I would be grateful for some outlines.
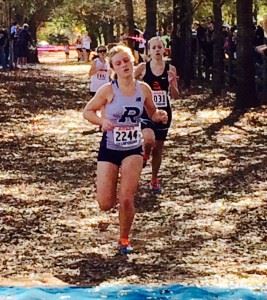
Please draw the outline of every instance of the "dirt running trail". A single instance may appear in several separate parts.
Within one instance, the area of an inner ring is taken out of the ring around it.
[[[196,91],[190,96],[173,101],[174,114],[172,127],[166,144],[161,174],[163,193],[157,196],[150,193],[147,186],[151,173],[150,165],[144,169],[136,201],[137,215],[134,223],[132,241],[136,252],[127,258],[115,255],[118,235],[118,213],[116,209],[108,213],[100,212],[95,199],[95,174],[98,145],[101,135],[97,128],[84,121],[81,112],[88,99],[86,88],[87,68],[82,65],[45,65],[31,70],[0,74],[0,202],[0,284],[53,285],[67,284],[80,285],[95,285],[106,282],[119,283],[173,283],[206,285],[266,287],[267,279],[267,191],[266,106],[244,112],[232,111],[232,94],[222,98],[212,98],[203,90]]]

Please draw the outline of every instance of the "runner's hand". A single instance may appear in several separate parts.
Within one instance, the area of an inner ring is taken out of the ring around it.
[[[103,132],[112,130],[115,126],[114,125],[110,120],[102,118],[102,123],[101,128]]]
[[[159,122],[165,124],[167,124],[168,120],[168,115],[166,111],[162,110],[158,110],[157,109],[156,114],[155,122]]]

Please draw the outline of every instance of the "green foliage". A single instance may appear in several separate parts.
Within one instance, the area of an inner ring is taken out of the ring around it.
[[[123,2],[118,0],[104,0],[86,1],[76,0],[68,1],[70,0],[65,0],[62,6],[57,11],[57,13],[62,14],[67,12],[68,14],[72,15],[74,19],[81,21],[92,23],[94,22],[99,23],[104,22],[108,22],[112,19],[116,18],[117,22],[123,21],[126,14],[124,7]]]
[[[263,15],[267,14],[267,0],[259,0],[258,3],[258,9],[259,7],[258,13],[259,19],[261,19]]]
[[[223,19],[225,23],[232,25],[236,23],[236,0],[221,0],[222,2],[222,7]],[[207,17],[208,16],[212,16],[212,0],[204,0],[206,1],[198,0],[193,0],[193,6],[197,7],[197,8],[194,13],[194,17],[196,20],[200,20]],[[257,16],[259,20],[260,20],[263,15],[267,13],[267,0],[254,0],[254,10],[256,9]]]
[[[35,18],[38,23],[41,22],[46,21],[49,17],[53,9],[62,3],[65,0],[42,0],[44,1],[36,0],[29,1],[25,0],[14,0],[13,3],[15,14],[21,17],[21,18],[31,20],[29,19]]]
[[[62,35],[67,36],[72,44],[77,34],[78,33],[83,32],[86,30],[83,22],[77,20],[71,15],[67,13],[64,14],[59,14],[61,15],[56,14],[55,16],[50,17],[49,21],[44,23],[43,24],[41,28],[39,28],[38,36],[39,40],[47,40],[47,41],[51,40],[51,36]]]
[[[69,39],[66,35],[62,34],[50,34],[47,39],[47,42],[48,40],[49,44],[53,44],[60,45],[64,44],[69,41]]]
[[[63,34],[71,36],[78,32],[82,33],[85,30],[101,36],[104,32],[104,27],[108,26],[113,23],[116,30],[125,31],[126,21],[126,17],[125,0],[42,0],[44,1],[36,0],[29,1],[27,0],[13,0],[13,5],[15,9],[14,15],[21,24],[25,21],[32,23],[38,28],[42,27],[41,36],[46,37],[52,33]],[[172,23],[172,13],[173,0],[166,0],[164,1],[158,1],[158,11],[157,13],[158,27],[166,27]],[[194,20],[200,20],[212,15],[212,0],[192,0],[192,4],[194,8]],[[132,0],[134,9],[134,20],[141,29],[145,28],[146,21],[145,0]],[[224,22],[233,25],[236,21],[236,9],[234,0],[222,0],[223,6],[222,6]],[[267,0],[254,0],[255,10],[258,15],[258,20],[260,20],[263,14],[267,13]],[[43,26],[45,23],[45,29]]]
[[[118,26],[124,27],[126,13],[124,5],[124,2],[117,0],[97,0],[93,1],[71,0],[64,0],[61,5],[54,10],[53,14],[50,19],[53,24],[54,22],[54,27],[57,28],[56,23],[58,23],[62,26],[64,23],[64,30],[66,35],[67,33],[70,37],[75,35],[84,33],[86,31],[95,36],[100,37],[107,33],[104,30],[111,26],[111,29],[113,23]]]
[[[199,0],[194,0],[193,3],[194,13],[194,17],[195,19],[200,21],[202,19],[212,15],[212,0],[207,0],[203,1]]]

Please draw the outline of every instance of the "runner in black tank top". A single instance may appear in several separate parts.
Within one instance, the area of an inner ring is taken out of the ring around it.
[[[147,116],[146,112],[144,110],[142,117],[142,131],[144,139],[144,157],[143,166],[145,166],[150,155],[152,155],[152,177],[150,185],[152,191],[158,193],[161,191],[160,183],[158,177],[158,175],[162,159],[163,146],[167,136],[168,130],[170,126],[172,113],[169,98],[169,93],[172,98],[177,99],[179,95],[176,72],[175,67],[169,64],[164,61],[164,46],[160,37],[154,37],[148,42],[148,46],[151,58],[150,62],[141,64],[137,66],[135,73],[136,78],[142,78],[145,82],[149,84],[152,89],[154,103],[155,103],[157,107],[166,111],[168,115],[168,122],[166,125],[153,123]]]
[[[167,131],[170,126],[172,118],[171,106],[170,103],[169,88],[168,73],[170,66],[167,62],[164,69],[162,74],[158,76],[153,74],[152,69],[151,71],[150,61],[146,63],[146,72],[143,78],[144,81],[149,84],[149,85],[153,91],[153,98],[154,102],[158,108],[165,110],[168,114],[168,123],[164,124],[154,123],[153,125],[156,131],[161,130]],[[145,110],[144,111],[141,117],[143,120],[142,125],[142,129],[145,128],[148,121],[153,122],[149,118]],[[156,136],[156,139],[161,140],[161,139],[165,140],[167,134],[159,132]]]

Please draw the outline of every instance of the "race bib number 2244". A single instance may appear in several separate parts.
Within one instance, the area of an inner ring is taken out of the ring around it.
[[[137,145],[139,145],[141,136],[141,130],[140,126],[125,126],[121,127],[116,127],[113,129],[114,141],[115,144],[122,147],[129,147]]]

